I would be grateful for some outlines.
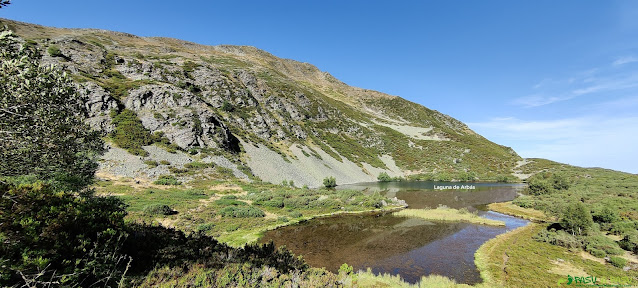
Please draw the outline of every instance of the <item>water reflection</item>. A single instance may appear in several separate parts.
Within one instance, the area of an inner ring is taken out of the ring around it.
[[[260,241],[265,242],[272,240],[278,245],[285,245],[296,254],[302,255],[312,267],[324,267],[333,272],[337,272],[340,265],[346,263],[363,270],[369,267],[376,273],[400,274],[406,281],[414,283],[419,280],[422,275],[437,274],[452,278],[461,283],[473,284],[482,281],[474,263],[473,253],[486,241],[497,235],[526,224],[525,220],[492,212],[478,211],[482,217],[504,221],[507,227],[496,227],[463,223],[430,222],[421,219],[397,217],[387,214],[372,214],[339,216],[317,219],[267,232]],[[371,191],[382,191],[388,196],[405,200],[411,208],[435,207],[442,204],[455,208],[468,207],[475,210],[481,205],[499,201],[513,200],[521,186],[515,185],[484,184],[476,185],[476,189],[467,191],[452,190],[436,191],[422,187],[433,182],[401,182],[375,186],[368,183],[359,184],[355,189]]]

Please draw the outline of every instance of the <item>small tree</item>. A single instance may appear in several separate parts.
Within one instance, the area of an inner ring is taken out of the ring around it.
[[[589,228],[593,225],[593,221],[591,213],[587,207],[581,202],[576,202],[576,203],[569,205],[565,208],[561,218],[561,224],[569,233],[581,235]]]
[[[381,172],[378,176],[377,178],[379,182],[388,182],[392,181],[392,178],[385,172]]]
[[[34,45],[21,44],[21,40],[11,32],[2,30],[0,36],[0,176],[34,175],[43,180],[52,180],[65,189],[78,190],[89,184],[97,168],[96,158],[103,150],[103,144],[98,133],[92,130],[82,121],[86,113],[83,100],[77,92],[75,85],[67,74],[54,68],[40,65],[40,54]]]
[[[552,192],[553,190],[552,186],[548,181],[544,179],[540,179],[536,177],[534,177],[529,180],[527,189],[526,189],[529,194],[537,196],[539,195],[548,194]]]
[[[336,180],[335,177],[331,176],[330,176],[323,179],[323,185],[327,188],[333,188],[337,186]]]

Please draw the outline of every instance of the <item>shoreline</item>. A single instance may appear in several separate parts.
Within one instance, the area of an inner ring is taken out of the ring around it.
[[[243,233],[232,233],[216,237],[217,240],[230,246],[237,248],[249,244],[255,244],[263,235],[263,233],[282,227],[292,225],[319,218],[325,218],[334,216],[349,215],[364,214],[368,213],[372,214],[377,213],[391,213],[405,209],[409,206],[396,206],[389,208],[377,208],[369,210],[351,211],[338,211],[334,212],[300,217],[302,218],[293,219],[287,222],[279,223],[261,228],[261,229],[250,230]],[[238,240],[234,239],[238,236]]]

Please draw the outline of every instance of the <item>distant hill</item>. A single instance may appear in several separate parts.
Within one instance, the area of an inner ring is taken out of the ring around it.
[[[452,117],[398,97],[350,86],[309,64],[276,57],[265,51],[246,46],[206,46],[175,39],[138,37],[130,34],[93,29],[60,29],[1,19],[2,25],[6,25],[23,39],[41,48],[44,63],[49,63],[68,71],[77,82],[80,93],[87,97],[88,123],[108,136],[140,128],[144,139],[130,145],[144,147],[142,151],[122,143],[122,139],[110,141],[112,148],[103,160],[101,172],[117,175],[154,178],[166,173],[189,175],[185,170],[206,163],[220,168],[215,171],[244,178],[256,176],[265,181],[276,183],[293,180],[296,185],[320,186],[323,177],[334,176],[339,184],[375,180],[382,171],[394,176],[421,175],[445,180],[462,179],[492,180],[512,174],[522,160],[512,149],[489,141]],[[130,155],[117,145],[140,156]],[[141,126],[127,125],[137,121]],[[147,146],[156,141],[155,147]]]

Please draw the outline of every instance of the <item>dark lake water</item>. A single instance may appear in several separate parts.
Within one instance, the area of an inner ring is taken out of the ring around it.
[[[494,202],[508,201],[515,198],[522,185],[487,183],[398,182],[392,183],[364,183],[339,187],[339,189],[352,189],[363,190],[368,193],[379,192],[389,197],[395,197],[405,200],[411,208],[436,207],[441,204],[454,208],[467,208],[471,210],[478,210],[480,216],[506,222],[506,227],[496,227],[463,223],[436,222],[413,218],[396,217],[389,213],[381,214],[346,215],[315,219],[294,225],[279,228],[265,233],[260,242],[274,241],[277,245],[284,245],[298,255],[302,255],[312,267],[322,267],[337,273],[340,264],[347,263],[357,270],[370,268],[376,273],[400,274],[406,281],[413,283],[418,281],[421,276],[432,274],[443,275],[454,279],[459,283],[473,284],[481,282],[480,275],[474,264],[474,253],[483,243],[497,235],[518,227],[526,225],[526,220],[484,210],[484,205]],[[464,189],[434,190],[434,186],[473,185],[476,189]]]

